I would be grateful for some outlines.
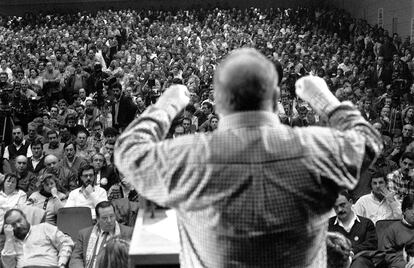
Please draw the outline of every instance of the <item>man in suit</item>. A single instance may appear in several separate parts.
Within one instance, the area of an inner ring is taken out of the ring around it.
[[[132,98],[126,96],[122,94],[122,87],[120,83],[116,83],[112,86],[112,90],[114,99],[112,105],[113,126],[117,129],[122,131],[126,127],[132,122],[135,116],[137,110],[137,106],[133,102]]]
[[[97,222],[96,225],[80,230],[69,264],[69,268],[82,268],[86,267],[93,268],[97,257],[100,251],[109,239],[114,236],[118,236],[126,240],[130,240],[133,232],[133,228],[119,224],[116,220],[115,210],[111,202],[107,201],[102,201],[96,205],[95,209],[97,218]]]
[[[352,208],[352,200],[350,194],[345,191],[339,193],[334,206],[335,212],[337,216],[331,217],[329,220],[329,224],[328,231],[333,232],[338,232],[342,234],[352,242],[352,254],[353,258],[351,268],[366,268],[375,267],[369,256],[371,253],[377,249],[377,239],[375,227],[372,221],[364,217],[356,215]]]
[[[387,85],[391,83],[392,75],[392,70],[388,64],[386,62],[385,64],[384,57],[382,56],[378,56],[377,59],[377,64],[375,65],[374,76],[375,83],[376,83],[380,80],[381,80]]]

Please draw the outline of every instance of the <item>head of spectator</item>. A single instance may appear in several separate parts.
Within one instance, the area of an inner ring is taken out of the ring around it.
[[[0,86],[5,85],[7,84],[8,80],[8,74],[5,72],[0,72]]]
[[[59,110],[58,106],[54,105],[52,105],[50,109],[50,114],[51,118],[55,118],[55,119],[57,118],[59,114]]]
[[[212,117],[211,115],[210,122],[209,121],[211,130],[212,131],[216,130],[218,126],[219,120],[218,116],[214,115]]]
[[[103,154],[99,153],[95,153],[92,157],[92,165],[94,168],[96,173],[104,167],[106,162],[105,163],[105,158]]]
[[[31,146],[32,154],[33,154],[33,158],[37,160],[43,157],[43,143],[40,137],[38,138],[37,138],[32,142],[30,146]]]
[[[107,141],[112,143],[116,143],[115,142],[119,133],[118,132],[115,128],[109,127],[107,128],[105,128],[103,133],[106,140]]]
[[[120,99],[120,98],[122,94],[122,85],[120,83],[116,83],[112,85],[112,91],[113,95],[116,100]]]
[[[87,188],[85,187],[92,186],[92,187],[95,185],[96,177],[94,166],[87,164],[85,165],[84,165],[79,168],[78,179],[78,184],[82,186],[82,188]]]
[[[30,230],[30,224],[27,220],[26,217],[22,211],[18,209],[10,209],[5,213],[4,218],[4,224],[13,226],[13,231],[14,237],[18,239],[19,240],[24,240]]]
[[[64,124],[59,126],[59,137],[61,142],[64,143],[65,143],[71,140],[71,134],[68,125],[67,125]]]
[[[410,171],[414,168],[414,153],[408,152],[406,152],[402,154],[400,161],[400,170],[403,176],[405,177],[409,176]]]
[[[118,237],[112,237],[106,244],[103,250],[99,254],[97,258],[96,264],[96,268],[107,268],[128,267],[129,265],[129,246],[130,246],[129,242],[125,240]]]
[[[405,124],[403,127],[402,132],[403,137],[406,138],[412,138],[414,129],[413,125],[409,124]]]
[[[58,178],[53,174],[51,174],[47,173],[39,177],[38,185],[39,193],[43,195],[43,196],[50,197],[54,194],[57,194],[57,186],[59,182]]]
[[[381,110],[380,115],[381,119],[385,119],[387,120],[389,119],[391,110],[389,106],[384,106]]]
[[[184,117],[182,121],[182,125],[184,129],[185,134],[186,133],[190,133],[191,131],[191,119],[187,117]]]
[[[52,62],[47,62],[46,64],[46,68],[47,72],[52,73],[54,71],[54,67]]]
[[[108,154],[109,154],[111,160],[112,158],[113,160],[113,156],[115,143],[109,140],[106,140],[105,145],[105,149]]]
[[[103,201],[99,203],[98,203],[95,208],[97,223],[98,224],[100,229],[104,232],[113,233],[115,233],[116,223],[116,217],[115,210],[111,202],[109,201]]]
[[[76,124],[76,118],[75,114],[71,114],[73,113],[69,114],[68,114],[65,119],[65,123],[69,128],[70,129],[75,128]]]
[[[210,102],[206,101],[204,103],[203,101],[202,108],[201,106],[202,111],[204,114],[204,115],[208,116],[213,113],[213,106]]]
[[[75,110],[75,111],[77,114],[77,118],[79,119],[83,119],[85,114],[85,107],[83,105],[80,104],[76,105]]]
[[[4,194],[9,195],[13,193],[17,190],[19,189],[18,184],[18,178],[15,174],[11,173],[7,174],[6,174],[3,180],[0,184],[0,189]]]
[[[340,233],[336,232],[328,232],[326,240],[327,252],[327,268],[346,268],[350,267],[352,260],[351,252],[352,250],[352,245],[350,241],[345,236]]]
[[[265,110],[266,111],[274,111],[276,108],[276,102],[279,96],[278,77],[275,67],[267,58],[254,49],[248,48],[243,48],[232,51],[219,66],[215,72],[214,81],[216,108],[218,113],[224,116],[230,114],[238,112]]]
[[[79,91],[78,95],[81,100],[84,101],[85,101],[86,97],[87,97],[86,94],[86,90],[84,88],[80,88]]]
[[[18,146],[21,144],[22,144],[24,135],[23,131],[21,126],[17,125],[15,125],[12,130],[12,135],[13,143]]]
[[[22,175],[26,173],[28,169],[27,168],[28,161],[27,157],[23,155],[20,155],[16,157],[15,162],[15,167],[17,174]]]
[[[44,161],[46,168],[46,172],[53,174],[57,176],[58,176],[59,162],[59,160],[55,155],[51,154],[50,154],[45,157]]]
[[[60,110],[59,113],[63,115],[65,115],[67,111],[68,107],[68,104],[66,100],[64,99],[60,99],[58,103],[58,106]]]
[[[77,132],[76,141],[76,142],[79,147],[80,148],[84,148],[88,146],[87,142],[88,136],[88,134],[86,130],[85,130],[82,129]]]
[[[352,199],[350,194],[346,191],[341,191],[338,195],[334,207],[335,212],[339,221],[344,222],[348,222],[349,219],[353,217],[354,214],[352,210]]]
[[[47,135],[49,143],[49,148],[54,149],[58,148],[59,144],[59,140],[57,132],[55,130],[51,130],[47,132]]]
[[[68,141],[70,142],[65,143],[64,148],[64,154],[69,161],[73,161],[76,155],[76,143],[72,141]]]
[[[403,199],[401,204],[401,208],[403,215],[403,219],[409,223],[410,225],[414,225],[414,195],[412,194],[407,194]]]
[[[29,140],[32,140],[36,138],[37,134],[37,126],[34,122],[30,122],[28,125],[27,131]]]
[[[401,150],[403,145],[403,137],[401,133],[397,133],[393,135],[392,142],[392,146],[394,149]]]

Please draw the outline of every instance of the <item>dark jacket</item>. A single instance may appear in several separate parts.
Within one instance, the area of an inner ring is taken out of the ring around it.
[[[104,185],[101,183],[99,185],[107,191],[108,191],[111,186],[119,182],[119,177],[113,166],[104,166],[100,171],[100,178],[102,182],[102,178],[106,178],[108,182],[106,183],[108,184]]]
[[[132,99],[123,95],[122,95],[119,101],[119,105],[118,116],[117,120],[115,120],[115,101],[112,105],[112,114],[114,127],[118,129],[122,129],[126,127],[134,120],[137,109],[137,106],[134,104]],[[119,122],[115,125],[115,121]]]
[[[93,226],[82,229],[82,230],[79,231],[78,239],[77,240],[71,256],[69,264],[69,268],[82,268],[86,267],[84,262],[86,259],[86,252],[93,227]],[[132,236],[133,230],[133,228],[120,224],[120,237],[126,240],[130,240]]]
[[[37,164],[36,168],[33,167],[32,160],[33,157],[29,157],[27,166],[28,170],[32,172],[37,175],[38,175],[41,170],[46,167],[44,162],[44,158],[46,158],[43,156],[38,164]]]
[[[374,225],[372,221],[367,218],[358,215],[360,221],[356,220],[354,224],[349,233],[344,230],[339,224],[334,224],[337,216],[329,218],[329,222],[328,231],[333,232],[338,232],[342,234],[351,241],[352,245],[352,251],[356,254],[362,251],[367,251],[376,250],[378,245],[377,240],[376,230]]]

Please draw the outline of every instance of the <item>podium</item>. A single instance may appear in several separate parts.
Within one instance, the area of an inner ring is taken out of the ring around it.
[[[130,259],[130,268],[157,268],[166,267],[164,268],[180,267],[179,262],[179,258],[180,246],[178,234],[178,229],[174,212],[162,209],[155,212],[152,218],[151,213],[145,209],[141,209],[138,214],[131,242],[129,255]]]

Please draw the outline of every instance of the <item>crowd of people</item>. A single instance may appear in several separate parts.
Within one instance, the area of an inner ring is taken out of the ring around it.
[[[281,123],[295,127],[326,125],[326,118],[318,117],[309,104],[296,97],[294,90],[297,79],[307,74],[322,77],[340,101],[350,101],[358,107],[361,113],[382,135],[385,148],[373,166],[361,172],[361,180],[356,189],[338,197],[338,218],[333,218],[329,228],[348,235],[354,246],[355,239],[349,235],[357,215],[368,219],[374,224],[383,219],[402,219],[402,226],[412,226],[407,213],[412,210],[414,200],[403,201],[414,193],[412,186],[414,163],[414,47],[410,40],[352,17],[344,11],[335,9],[222,9],[217,8],[209,10],[149,11],[126,10],[116,11],[112,10],[100,11],[95,14],[35,15],[2,18],[0,25],[0,117],[5,118],[3,138],[0,196],[0,219],[6,238],[2,259],[10,267],[20,267],[33,257],[9,259],[16,255],[9,243],[12,236],[9,226],[17,221],[26,222],[22,209],[28,206],[39,208],[45,212],[45,222],[56,226],[57,211],[63,207],[88,206],[98,227],[88,231],[98,244],[104,219],[100,222],[103,211],[109,208],[109,218],[116,209],[104,201],[122,199],[138,203],[140,195],[115,167],[113,153],[117,136],[149,106],[154,103],[167,88],[174,84],[185,84],[190,91],[191,101],[175,120],[167,136],[172,139],[182,135],[216,131],[220,119],[215,112],[213,74],[218,64],[231,50],[242,47],[253,47],[259,50],[279,68],[281,96],[278,111]],[[93,264],[96,251],[88,241],[78,241],[72,254],[73,243],[52,227],[42,226],[42,232],[56,235],[55,265],[68,264],[70,255],[78,254],[69,263]],[[385,250],[396,250],[402,258],[402,249],[406,242],[414,238],[414,232],[406,232],[403,241],[390,242]],[[342,209],[354,200],[354,213]],[[114,227],[113,235],[127,233],[122,228]],[[86,247],[87,256],[82,256],[78,243]],[[399,263],[405,266],[406,260],[399,258]],[[396,258],[386,258],[391,265]],[[15,231],[14,238],[23,241]]]

